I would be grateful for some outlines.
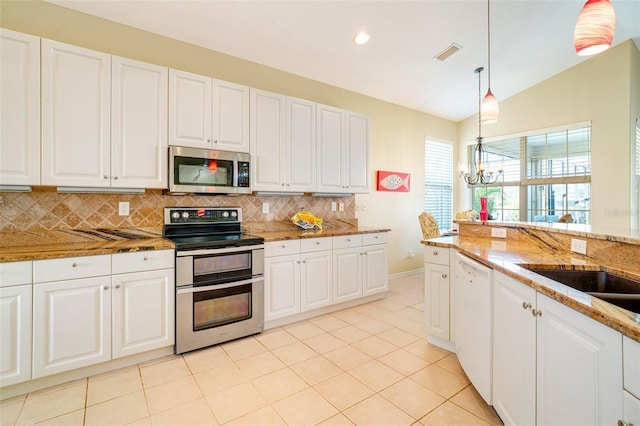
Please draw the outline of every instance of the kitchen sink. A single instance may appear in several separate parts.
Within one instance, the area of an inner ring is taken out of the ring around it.
[[[640,313],[640,281],[624,277],[605,271],[554,269],[538,268],[525,265],[521,265],[526,269],[603,300],[615,305],[636,313]]]

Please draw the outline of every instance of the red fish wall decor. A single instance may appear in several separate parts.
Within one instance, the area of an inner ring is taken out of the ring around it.
[[[386,171],[377,171],[377,191],[404,192],[410,192],[410,174],[406,173]]]

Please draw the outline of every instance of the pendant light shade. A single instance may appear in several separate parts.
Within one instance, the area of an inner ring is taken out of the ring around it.
[[[616,23],[615,16],[615,12],[609,0],[588,0],[584,5],[578,17],[574,32],[574,44],[576,52],[579,56],[587,56],[599,53],[607,49],[611,46],[614,36]]]
[[[497,101],[490,88],[482,101],[480,109],[480,114],[482,123],[488,124],[497,122],[499,114],[499,106]]]

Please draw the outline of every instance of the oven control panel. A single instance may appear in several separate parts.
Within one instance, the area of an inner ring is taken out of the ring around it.
[[[166,207],[164,213],[165,224],[189,224],[197,223],[202,224],[211,223],[233,223],[242,221],[242,212],[240,207],[207,207],[203,208],[191,207]]]

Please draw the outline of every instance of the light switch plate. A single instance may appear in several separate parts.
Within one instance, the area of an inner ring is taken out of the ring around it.
[[[587,249],[587,241],[573,238],[571,240],[571,251],[574,252],[581,254],[586,255]]]
[[[264,214],[268,214],[269,212],[269,203],[267,202],[263,202],[262,207],[262,213]]]
[[[500,238],[506,238],[507,236],[507,232],[506,228],[493,228],[492,226],[491,231],[491,237]]]
[[[119,216],[129,216],[130,212],[130,203],[128,202],[119,202]]]

